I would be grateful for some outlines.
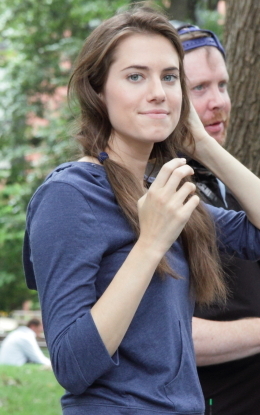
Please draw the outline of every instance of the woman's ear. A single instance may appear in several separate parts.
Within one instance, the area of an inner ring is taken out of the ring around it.
[[[105,98],[103,93],[101,92],[99,93],[98,94],[98,95],[102,102],[105,104]]]

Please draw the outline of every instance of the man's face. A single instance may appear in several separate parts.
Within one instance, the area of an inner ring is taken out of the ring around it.
[[[207,132],[218,141],[219,144],[224,145],[230,116],[231,106],[230,98],[227,90],[228,78],[229,80],[225,62],[222,55],[216,47],[209,47],[207,48],[198,48],[186,54],[184,60],[184,66],[188,81],[188,88],[190,92],[190,97],[195,108]]]
[[[41,337],[39,336],[41,335],[43,331],[43,327],[41,323],[39,326],[34,325],[30,327],[36,334],[37,337]]]

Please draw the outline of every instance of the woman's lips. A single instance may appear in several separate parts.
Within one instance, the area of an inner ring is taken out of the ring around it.
[[[141,115],[145,115],[151,118],[160,119],[166,118],[168,116],[168,112],[165,110],[148,110],[150,111],[145,111],[141,113]]]

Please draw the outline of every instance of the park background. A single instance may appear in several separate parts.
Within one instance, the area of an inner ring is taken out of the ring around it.
[[[15,310],[20,310],[29,300],[31,311],[39,312],[37,293],[26,288],[21,260],[26,208],[31,195],[48,173],[58,164],[76,158],[79,150],[73,139],[74,114],[78,108],[69,109],[66,100],[67,86],[73,62],[86,37],[99,23],[134,2],[125,0],[1,0],[0,7],[0,191],[0,317],[10,317]],[[260,0],[158,0],[153,2],[162,8],[171,20],[199,25],[217,33],[226,48],[228,69],[231,79],[229,89],[233,106],[226,148],[260,177]],[[0,414],[19,415],[41,414],[50,415],[60,414],[58,399],[62,391],[51,372],[44,372],[34,365],[26,365],[26,368],[0,368]],[[32,382],[37,382],[36,390]]]

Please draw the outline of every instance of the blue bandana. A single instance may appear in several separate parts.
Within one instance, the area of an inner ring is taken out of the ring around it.
[[[225,51],[217,36],[211,31],[207,30],[201,29],[197,26],[191,25],[185,25],[187,26],[182,26],[177,29],[179,35],[188,34],[186,33],[195,32],[199,32],[208,34],[209,36],[198,38],[193,38],[182,42],[182,44],[184,51],[187,51],[195,49],[200,47],[207,46],[213,46],[217,48],[221,53],[223,56],[225,60],[226,58]]]

